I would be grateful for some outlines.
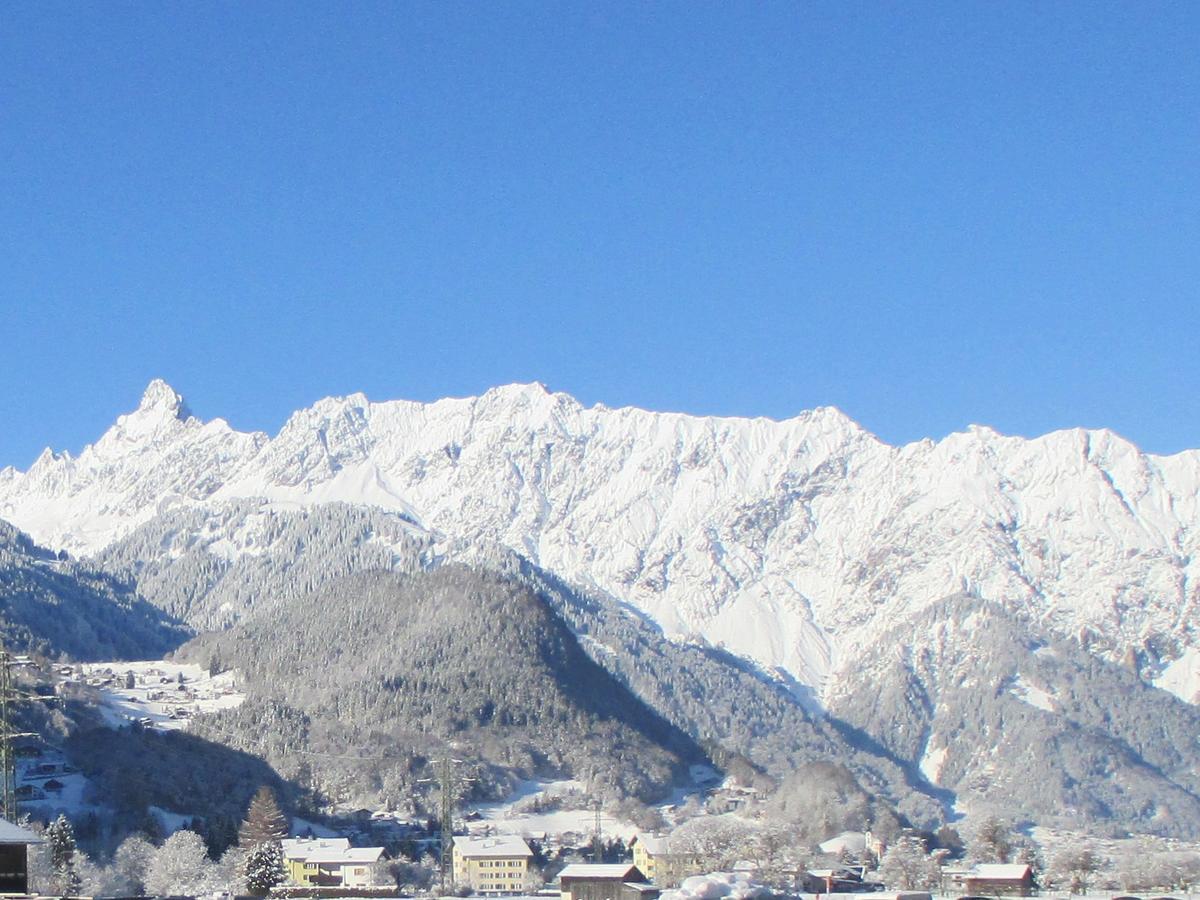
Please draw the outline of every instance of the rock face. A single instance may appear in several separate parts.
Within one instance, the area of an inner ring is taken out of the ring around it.
[[[159,515],[189,507],[220,508],[237,499],[276,509],[338,501],[390,509],[443,545],[500,544],[575,583],[597,587],[644,611],[670,635],[702,639],[776,670],[823,702],[852,691],[860,663],[896,628],[949,595],[965,593],[1004,607],[1047,636],[1076,639],[1102,658],[1127,663],[1190,702],[1199,686],[1196,650],[1200,453],[1153,457],[1108,431],[1073,430],[1026,440],[975,427],[944,439],[891,448],[832,408],[812,410],[787,421],[703,418],[582,405],[537,384],[496,388],[479,397],[430,403],[369,402],[361,395],[324,400],[294,414],[275,437],[235,432],[222,420],[199,422],[169,386],[154,381],[137,407],[76,458],[47,451],[27,472],[0,470],[0,519],[9,520],[48,547],[93,555]],[[223,543],[226,554],[255,552],[255,544]]]

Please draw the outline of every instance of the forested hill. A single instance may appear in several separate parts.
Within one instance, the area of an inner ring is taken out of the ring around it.
[[[200,637],[180,651],[187,657],[215,667],[236,667],[243,672],[250,699],[241,707],[200,726],[215,738],[264,753],[281,772],[312,774],[324,790],[373,782],[384,799],[404,800],[413,793],[426,763],[453,740],[456,754],[523,776],[577,777],[599,795],[656,798],[687,776],[687,765],[706,760],[696,743],[646,706],[583,651],[571,631],[536,592],[513,578],[459,564],[408,574],[376,572],[343,577],[264,616],[252,617],[229,631]]]
[[[133,589],[95,566],[66,559],[35,545],[30,538],[8,523],[0,520],[0,637],[10,652],[35,652],[52,657],[67,656],[80,660],[157,657],[172,651],[190,637],[193,632],[136,595]]]

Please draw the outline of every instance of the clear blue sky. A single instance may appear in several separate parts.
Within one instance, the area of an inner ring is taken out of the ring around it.
[[[941,436],[977,421],[1020,435],[1079,425],[1111,427],[1156,453],[1200,445],[1200,4],[1118,3],[268,3],[5,3],[0,21],[0,463],[26,467],[44,445],[76,451],[134,404],[151,377],[167,378],[201,415],[274,432],[294,407],[360,389],[374,399],[460,396],[512,381],[540,380],[585,401],[702,413],[782,416],[832,403],[890,442]]]

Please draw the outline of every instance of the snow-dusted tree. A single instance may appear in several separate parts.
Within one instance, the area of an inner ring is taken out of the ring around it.
[[[1035,886],[1040,885],[1045,871],[1045,864],[1043,856],[1037,844],[1027,837],[1020,836],[1015,843],[1014,854],[1016,862],[1030,866],[1033,880]]]
[[[76,868],[77,849],[72,825],[63,813],[47,827],[44,836],[49,849],[50,883],[51,892],[62,897],[78,894],[80,887],[80,878]]]
[[[243,895],[247,893],[246,887],[245,874],[246,851],[239,846],[235,845],[228,848],[216,863],[215,878],[216,885],[214,890],[229,893],[233,895]]]
[[[1011,861],[1014,851],[1012,829],[1008,824],[993,816],[984,821],[969,844],[969,855],[976,863],[1007,863]]]
[[[181,830],[170,836],[155,853],[146,873],[145,886],[147,893],[157,895],[197,895],[211,890],[215,874],[215,866],[207,856],[206,848],[202,838],[193,831]]]
[[[697,816],[678,826],[670,835],[671,854],[691,857],[697,870],[712,872],[730,869],[736,861],[748,855],[755,827],[745,820],[730,816]]]
[[[435,884],[439,876],[439,870],[436,859],[431,855],[422,855],[414,861],[397,860],[389,866],[390,879],[397,885],[402,896],[427,893]],[[388,883],[386,879],[381,883]]]
[[[753,862],[757,868],[759,882],[779,888],[796,887],[797,877],[807,862],[807,855],[801,845],[797,831],[794,826],[770,822],[755,822],[740,856]]]
[[[280,841],[288,835],[289,822],[281,810],[272,789],[264,785],[256,793],[251,801],[245,820],[239,829],[238,844],[247,851],[260,844]]]
[[[924,843],[920,838],[910,835],[902,835],[891,843],[884,854],[879,869],[879,876],[890,890],[928,890],[938,886],[940,879],[940,868],[937,860],[928,853]]]
[[[268,895],[273,887],[286,881],[286,873],[281,845],[279,841],[267,841],[253,846],[246,851],[244,867],[245,881],[248,893],[253,896],[264,897]]]
[[[1106,861],[1090,849],[1086,848],[1067,850],[1058,855],[1054,860],[1051,868],[1057,880],[1064,881],[1072,893],[1086,893],[1089,885],[1097,872],[1104,868]]]
[[[76,868],[80,878],[80,892],[83,896],[100,897],[110,897],[131,896],[141,894],[140,890],[130,890],[123,875],[114,863],[107,866],[98,865],[82,854],[76,854]]]
[[[45,829],[41,823],[33,821],[27,816],[22,816],[19,823],[21,827],[28,829],[42,838],[42,843],[30,845],[27,849],[28,886],[30,893],[46,895],[52,894],[50,857],[49,846],[45,839]]]
[[[141,834],[130,835],[117,849],[110,867],[112,880],[121,887],[112,892],[119,895],[136,896],[145,893],[145,881],[147,872],[156,852],[155,846]]]

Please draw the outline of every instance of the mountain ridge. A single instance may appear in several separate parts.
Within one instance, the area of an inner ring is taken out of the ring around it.
[[[1073,429],[1030,439],[1000,435],[986,426],[892,448],[831,406],[783,420],[691,416],[584,405],[538,384],[501,386],[472,399],[370,402],[362,393],[326,399],[293,414],[274,437],[192,418],[178,393],[158,380],[148,387],[141,404],[77,456],[45,455],[26,473],[0,471],[0,512],[44,545],[92,554],[167,509],[245,499],[289,507],[341,501],[396,510],[436,539],[500,543],[571,580],[595,586],[646,612],[672,636],[700,636],[790,677],[822,697],[889,622],[917,612],[935,599],[961,590],[1029,611],[1042,627],[1058,635],[1089,635],[1092,649],[1117,660],[1132,653],[1150,680],[1196,648],[1188,610],[1199,610],[1200,452],[1148,455],[1110,431]],[[1193,695],[1197,685],[1183,678],[1176,692]]]

